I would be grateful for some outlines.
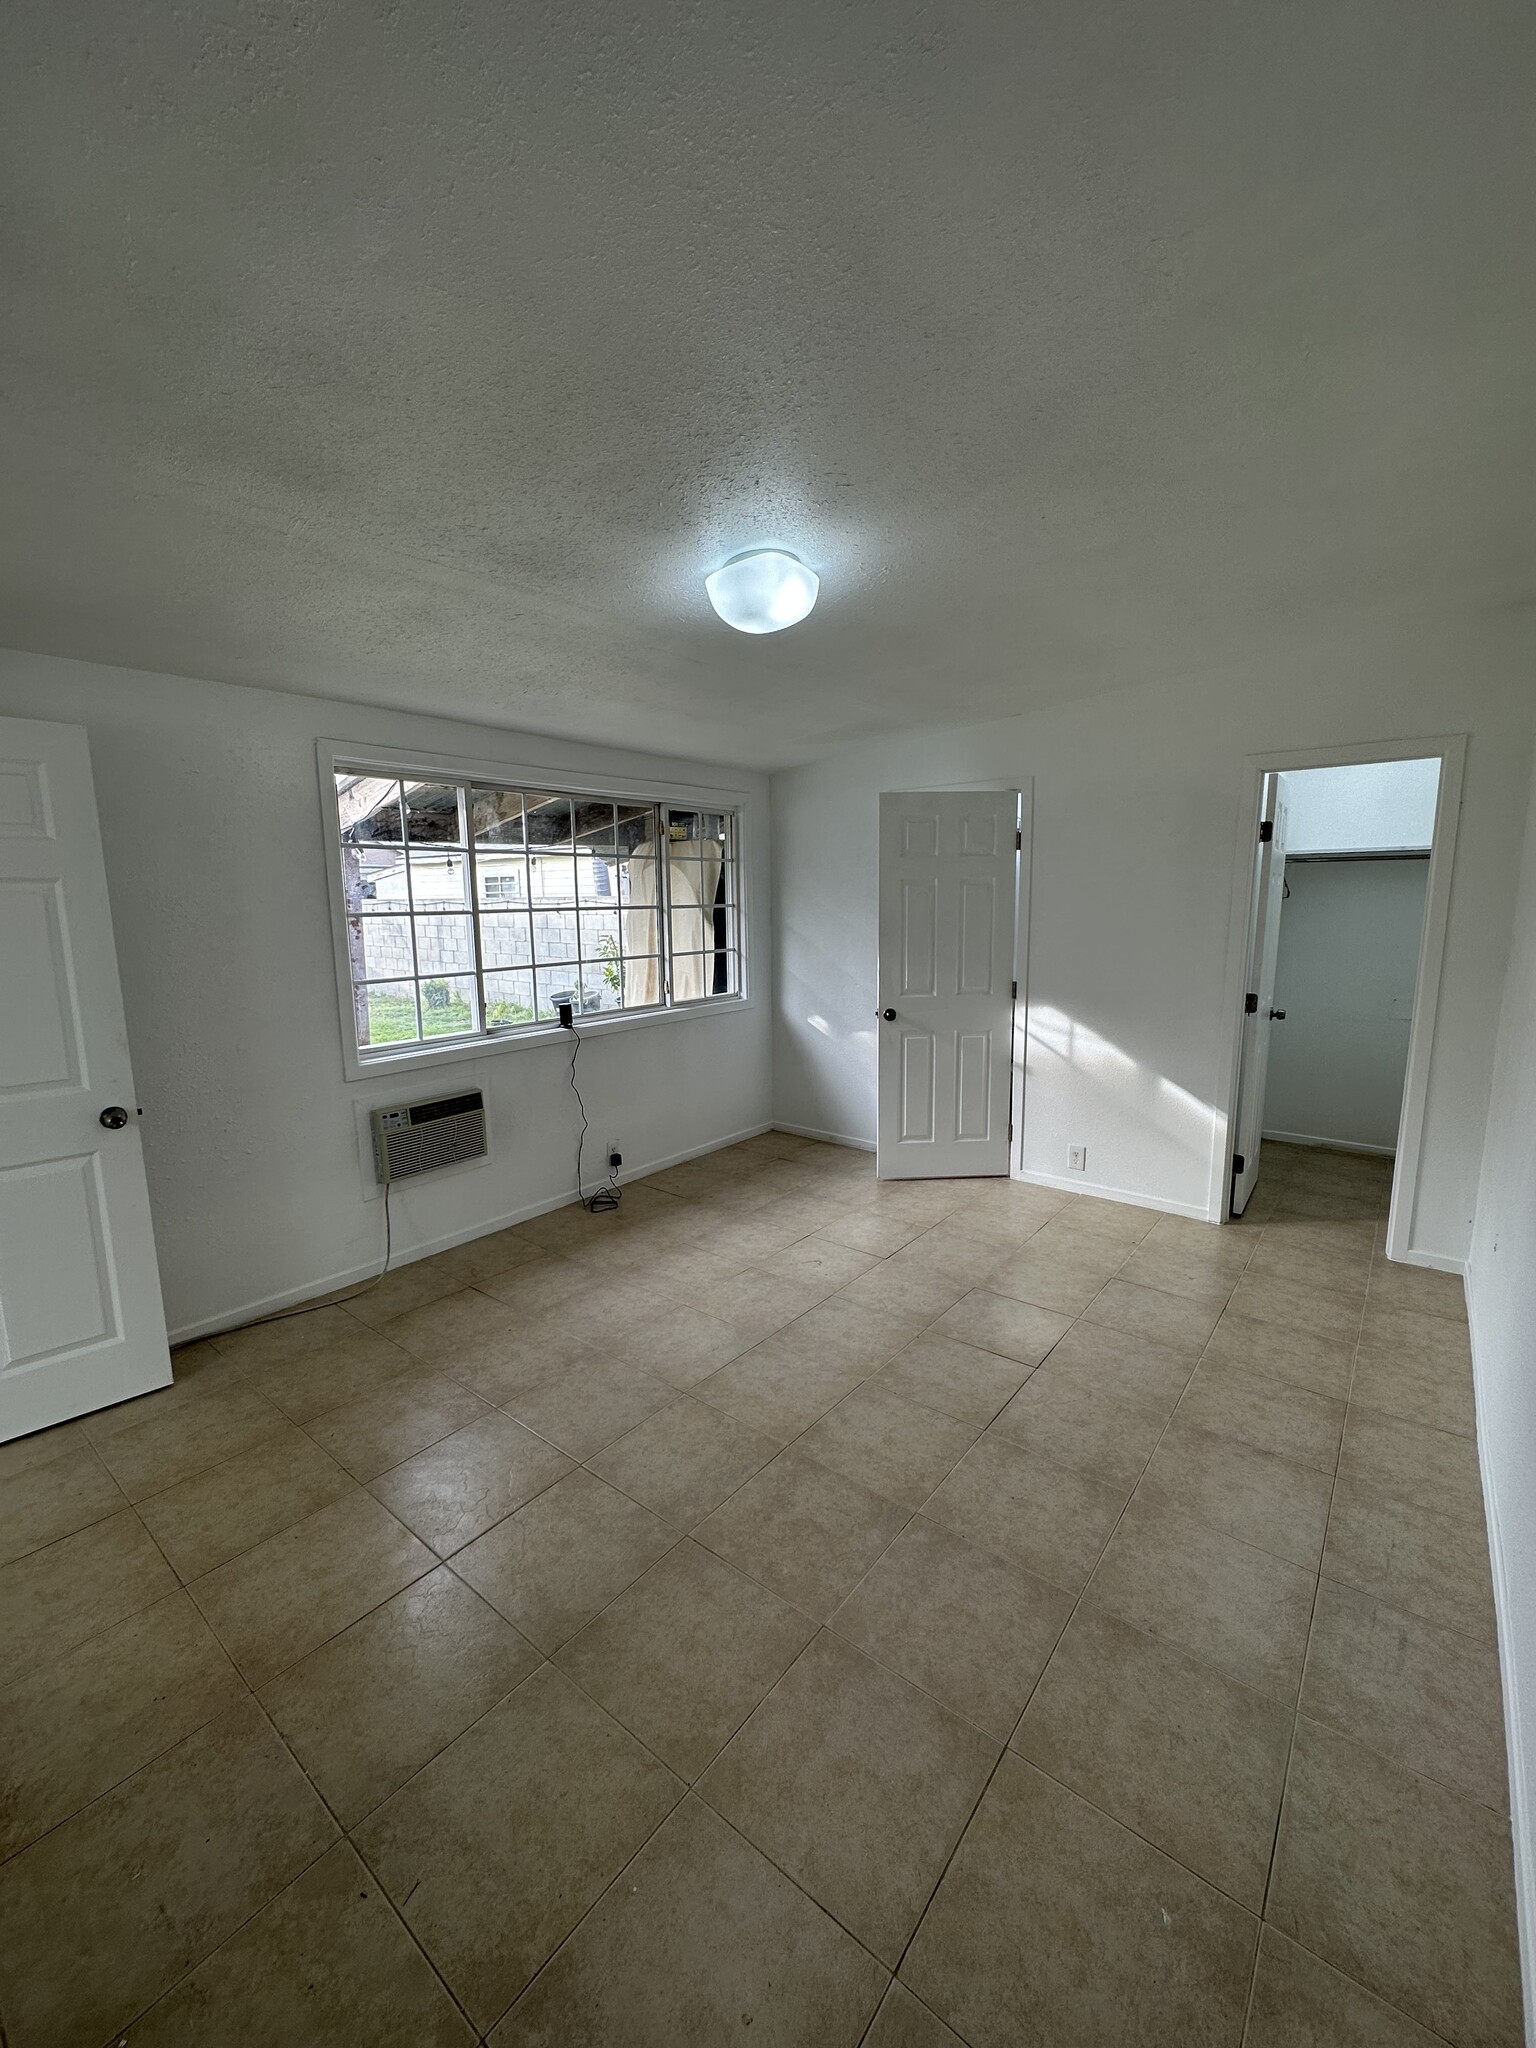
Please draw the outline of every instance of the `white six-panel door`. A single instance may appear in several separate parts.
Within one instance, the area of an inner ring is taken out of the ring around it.
[[[1017,885],[1019,792],[1009,791],[882,793],[880,822],[878,1175],[885,1178],[1003,1175],[1009,1172]]]
[[[0,1442],[166,1384],[171,1374],[86,734],[76,726],[0,718]]]

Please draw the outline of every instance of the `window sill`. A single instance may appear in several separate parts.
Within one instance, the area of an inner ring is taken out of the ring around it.
[[[443,1064],[469,1061],[517,1049],[570,1041],[573,1033],[557,1023],[512,1031],[463,1036],[428,1046],[415,1043],[398,1051],[362,1055],[349,1044],[343,1046],[348,1080],[361,1080]],[[578,1020],[577,1033],[583,1040],[659,1024],[673,1024],[693,1018],[735,1015],[756,1008],[753,997],[724,995],[681,1006],[591,1015]]]

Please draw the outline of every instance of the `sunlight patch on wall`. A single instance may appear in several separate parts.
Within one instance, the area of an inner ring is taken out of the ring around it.
[[[1166,1076],[1152,1071],[1094,1029],[1053,1006],[1041,1005],[1030,1008],[1028,1023],[1029,1066],[1038,1075],[1050,1060],[1066,1065],[1124,1111],[1156,1129],[1195,1159],[1208,1158],[1218,1115],[1214,1107]]]

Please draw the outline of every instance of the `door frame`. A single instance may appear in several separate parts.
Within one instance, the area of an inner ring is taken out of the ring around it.
[[[1230,1223],[1229,1194],[1236,1137],[1248,944],[1257,874],[1255,852],[1264,778],[1268,773],[1438,757],[1440,771],[1386,1242],[1388,1259],[1440,1270],[1462,1271],[1462,1261],[1413,1249],[1410,1243],[1421,1159],[1424,1117],[1442,971],[1467,735],[1450,734],[1313,748],[1287,748],[1246,756],[1225,978],[1227,1078],[1222,1110],[1214,1120],[1207,1216],[1212,1223]]]
[[[1266,1095],[1272,1036],[1274,985],[1286,884],[1286,807],[1281,774],[1267,773],[1260,778],[1260,819],[1249,923],[1243,1016],[1239,1031],[1238,1087],[1233,1109],[1233,1168],[1228,1186],[1228,1210],[1234,1221],[1240,1219],[1256,1186],[1261,1164],[1264,1102],[1260,1100],[1257,1130],[1249,1134],[1245,1126],[1251,1063],[1257,1061],[1261,1043]],[[1247,1183],[1241,1208],[1235,1199],[1241,1182]],[[1244,1147],[1243,1170],[1239,1173],[1236,1146]],[[1249,1003],[1256,994],[1257,1001],[1250,1016]]]
[[[1033,812],[1033,777],[1020,777],[1020,843],[1016,906],[1015,953],[1015,979],[1018,991],[1014,1002],[1010,1110],[1013,1132],[1009,1177],[1018,1181],[1026,1178],[1023,1163],[1027,1073],[1029,994],[1029,938],[1031,918]]]
[[[1013,1005],[1009,1111],[1013,1135],[1010,1147],[1008,1179],[1024,1178],[1022,1166],[1027,1042],[1028,974],[1032,860],[1033,776],[1021,776],[1001,781],[967,778],[949,781],[927,779],[876,793],[877,815],[880,796],[915,788],[945,793],[995,793],[1000,790],[1016,789],[1019,800],[1019,842],[1015,912],[1013,977],[1018,989]],[[881,878],[877,859],[876,880],[876,915],[878,920]],[[877,1092],[878,1086],[879,1032],[875,1033]]]

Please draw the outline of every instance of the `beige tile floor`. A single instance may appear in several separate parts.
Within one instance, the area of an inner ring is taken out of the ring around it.
[[[568,1209],[400,1271],[362,1298],[190,1347],[169,1390],[0,1449],[0,2000],[7,2048],[196,2044],[594,2044],[1195,2048],[1495,2048],[1521,2039],[1499,1686],[1460,1283],[1381,1260],[1387,1174],[1381,1162],[1271,1149],[1248,1219],[1226,1230],[1005,1182],[876,1185],[868,1158],[774,1133],[631,1186],[617,1216]]]

